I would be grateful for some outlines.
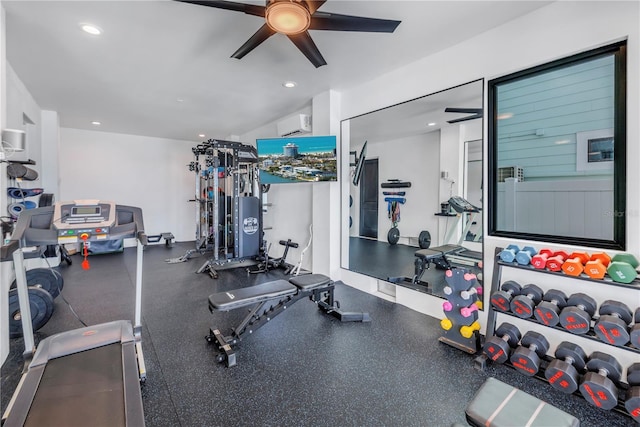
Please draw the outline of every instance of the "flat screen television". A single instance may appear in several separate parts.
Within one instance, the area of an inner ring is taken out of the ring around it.
[[[336,136],[311,136],[305,137],[270,138],[256,140],[259,163],[261,184],[300,183],[308,182],[337,181]]]

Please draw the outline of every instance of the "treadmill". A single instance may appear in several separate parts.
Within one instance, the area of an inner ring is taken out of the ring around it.
[[[12,237],[20,243],[13,253],[25,348],[25,370],[2,418],[2,427],[55,425],[60,426],[144,426],[144,415],[140,385],[147,377],[141,343],[141,304],[143,247],[148,243],[141,209],[98,200],[79,200],[70,202],[59,202],[51,206],[22,211]],[[135,325],[128,320],[120,320],[64,332],[44,338],[35,349],[23,253],[23,247],[55,244],[82,243],[84,248],[91,242],[104,241],[125,238],[137,238],[137,258],[135,292]]]
[[[469,217],[457,242],[457,245],[461,250],[446,256],[449,260],[462,265],[476,266],[483,260],[483,256],[482,252],[471,250],[462,246],[470,229],[475,222],[477,217],[481,211],[480,207],[475,206],[465,199],[455,195],[448,200],[449,206],[458,214],[456,220],[448,231],[445,236],[445,245],[450,244],[453,239],[455,232],[459,229],[458,226],[464,215],[468,213]],[[479,233],[473,242],[477,242],[482,233]]]

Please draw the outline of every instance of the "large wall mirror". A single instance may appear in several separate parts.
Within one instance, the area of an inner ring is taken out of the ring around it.
[[[489,198],[492,202],[489,220],[490,235],[612,249],[625,249],[626,111],[626,42],[621,42],[489,81],[489,110],[491,114],[489,125]]]
[[[342,145],[350,148],[342,157],[342,240],[341,267],[380,279],[391,287],[400,285],[443,297],[445,264],[431,262],[417,279],[416,251],[446,246],[452,251],[446,260],[452,264],[466,266],[478,273],[482,255],[482,184],[483,79],[472,82],[349,119],[341,123]],[[456,211],[449,201],[453,198],[468,202],[474,209]]]

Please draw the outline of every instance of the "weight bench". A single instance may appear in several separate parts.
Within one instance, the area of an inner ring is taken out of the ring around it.
[[[452,255],[465,250],[462,246],[454,245],[445,245],[426,249],[420,249],[413,254],[416,258],[414,262],[415,265],[414,276],[412,280],[413,283],[418,283],[425,271],[429,269],[430,264],[433,263],[438,267],[445,269],[451,269],[451,264],[447,259],[447,255]]]
[[[245,288],[240,288],[230,291],[214,293],[208,297],[209,311],[226,311],[249,306],[254,306],[238,326],[232,329],[231,335],[225,337],[218,329],[210,328],[210,333],[205,337],[209,343],[217,342],[219,353],[215,359],[219,362],[225,362],[227,367],[236,366],[236,355],[233,348],[242,338],[246,333],[251,334],[282,312],[289,306],[302,298],[309,297],[322,311],[335,317],[344,322],[370,322],[370,317],[368,313],[358,312],[342,312],[339,308],[339,303],[334,298],[335,283],[329,278],[320,274],[312,274],[293,277],[288,280],[281,279]]]
[[[173,239],[175,239],[174,235],[170,232],[166,232],[158,235],[152,235],[148,236],[148,242],[152,243],[156,243],[163,239],[165,240],[165,246],[169,248],[173,247]]]
[[[494,378],[488,378],[478,391],[465,410],[466,419],[471,426],[478,427],[495,427],[518,426],[543,427],[549,426],[564,427],[579,427],[580,421],[575,417],[533,396]]]

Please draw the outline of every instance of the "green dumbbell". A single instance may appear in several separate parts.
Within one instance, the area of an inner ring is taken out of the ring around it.
[[[613,281],[627,284],[633,282],[636,278],[638,274],[636,270],[639,264],[638,261],[634,255],[627,253],[620,254],[616,254],[613,258],[606,271]]]

